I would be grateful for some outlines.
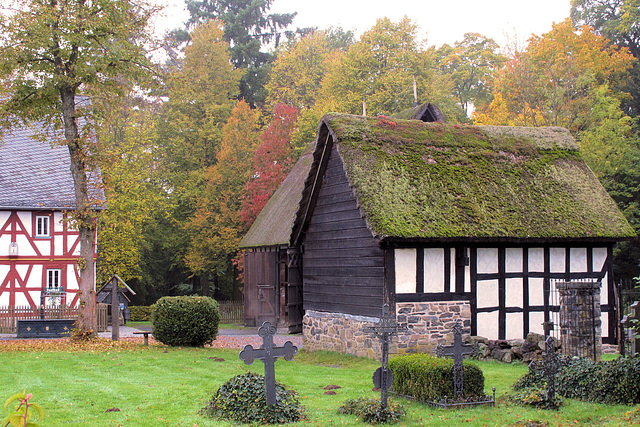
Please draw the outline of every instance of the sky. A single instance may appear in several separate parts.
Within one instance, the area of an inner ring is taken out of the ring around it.
[[[570,8],[570,0],[424,0],[323,0],[319,1],[303,0],[273,0],[269,13],[283,13],[298,12],[292,27],[312,27],[327,28],[331,26],[339,26],[346,30],[353,30],[357,36],[374,26],[377,18],[387,17],[394,21],[398,21],[405,15],[418,24],[428,45],[440,46],[445,43],[452,45],[457,41],[462,40],[465,33],[475,32],[494,39],[502,48],[517,42],[520,46],[533,34],[541,35],[551,30],[553,22],[559,23],[569,16]],[[184,0],[155,0],[159,4],[165,6],[164,16],[156,22],[156,31],[162,34],[165,30],[180,27],[189,16],[184,7]]]

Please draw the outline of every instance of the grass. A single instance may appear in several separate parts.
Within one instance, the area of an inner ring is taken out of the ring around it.
[[[231,426],[235,424],[200,416],[199,411],[208,401],[215,389],[234,375],[247,371],[264,372],[260,362],[247,366],[238,357],[238,350],[171,348],[159,345],[145,346],[134,344],[121,349],[107,347],[90,351],[1,351],[0,378],[0,401],[22,390],[33,393],[33,401],[43,406],[47,414],[42,426],[80,425],[85,426]],[[379,365],[376,361],[339,354],[322,352],[308,353],[303,350],[290,362],[279,360],[276,365],[277,380],[298,391],[302,402],[308,408],[308,420],[293,424],[297,426],[365,426],[355,416],[337,414],[336,410],[346,399],[364,396],[375,397],[371,380],[372,373]],[[548,422],[549,426],[586,425],[624,426],[640,422],[640,414],[628,406],[610,406],[571,401],[561,411],[553,412],[531,409],[499,402],[498,407],[482,407],[460,410],[441,410],[399,398],[408,411],[404,426],[508,426],[527,421]],[[515,380],[526,372],[526,366],[518,364],[507,365],[496,362],[477,362],[485,373],[487,393],[495,385],[499,396],[504,395]],[[324,395],[326,385],[340,385],[336,395]]]

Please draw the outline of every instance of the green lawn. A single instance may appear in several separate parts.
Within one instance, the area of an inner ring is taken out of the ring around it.
[[[216,388],[234,375],[250,370],[260,372],[264,369],[260,361],[248,366],[238,359],[238,350],[202,349],[133,345],[131,349],[121,350],[108,349],[102,352],[73,351],[22,351],[0,352],[1,400],[24,389],[33,395],[33,401],[44,407],[48,416],[41,426],[81,425],[88,426],[229,426],[234,424],[202,417],[199,412]],[[335,414],[344,399],[364,396],[377,396],[372,390],[371,375],[379,365],[376,361],[331,353],[308,353],[301,351],[292,362],[278,361],[276,365],[277,379],[299,392],[301,401],[308,409],[308,419],[294,426],[365,426],[353,416]],[[461,410],[440,410],[401,399],[409,412],[404,421],[404,426],[495,426],[516,425],[517,421],[547,421],[551,426],[570,425],[598,425],[620,426],[634,424],[627,412],[635,408],[624,406],[607,406],[573,401],[556,413],[499,403],[498,407],[483,407]],[[509,391],[509,387],[527,368],[519,364],[507,365],[494,362],[478,362],[485,374],[487,393],[496,385],[499,396]],[[324,387],[333,384],[341,386],[336,395],[325,395]],[[106,412],[114,407],[120,411]]]

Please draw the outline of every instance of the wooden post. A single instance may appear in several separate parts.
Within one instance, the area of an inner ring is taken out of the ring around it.
[[[112,315],[112,341],[119,341],[119,316],[120,312],[119,303],[119,296],[118,281],[116,276],[114,275],[112,279],[112,307],[111,311]]]

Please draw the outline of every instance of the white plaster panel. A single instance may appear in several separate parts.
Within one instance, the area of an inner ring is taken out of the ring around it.
[[[32,216],[31,212],[18,212],[17,214],[22,224],[25,228],[25,230],[30,236],[32,233]]]
[[[464,288],[465,292],[471,292],[471,285],[470,270],[470,266],[465,266],[465,279]]]
[[[498,273],[498,248],[477,248],[477,273],[482,274],[493,274]],[[454,259],[452,256],[452,260]]]
[[[570,268],[571,272],[588,272],[587,259],[587,248],[570,248]]]
[[[28,285],[31,287],[43,287],[43,277],[44,279],[43,270],[43,265],[33,265],[29,278]],[[26,265],[25,268],[25,273],[22,273],[21,276],[23,278],[26,273]]]
[[[529,264],[528,268],[529,272],[544,272],[544,252],[543,248],[528,248],[528,258]]]
[[[67,248],[71,248],[74,243],[75,245],[76,240],[78,240],[79,236],[70,236],[68,237],[67,238],[67,244],[68,244]],[[72,256],[80,256],[80,252],[81,244],[78,244],[73,252]]]
[[[553,273],[564,273],[566,270],[565,248],[550,248],[550,271]]]
[[[16,242],[18,246],[18,252],[20,256],[35,256],[36,253],[25,235],[16,235]]]
[[[529,306],[544,306],[544,278],[529,278]]]
[[[10,211],[0,211],[0,228],[2,228],[10,217],[11,213]],[[12,227],[13,226],[9,226],[8,228],[7,226],[7,231],[11,231]]]
[[[54,215],[53,224],[53,228],[56,233],[60,233],[64,231],[63,217],[64,219],[63,213],[59,212],[55,212]]]
[[[74,270],[75,270],[75,266],[73,264],[69,264],[66,270],[66,280],[67,278],[66,289],[69,290],[77,290],[79,286],[78,285],[77,279]]]
[[[544,334],[543,322],[544,322],[544,312],[529,312],[529,331],[540,334]]]
[[[55,255],[60,256],[64,255],[63,250],[64,250],[63,245],[63,244],[65,237],[60,235],[56,235],[55,237],[54,235],[54,251]]]
[[[604,337],[609,337],[609,317],[607,313],[604,311],[601,315],[601,336]]]
[[[527,337],[523,337],[523,313],[506,313],[506,323],[505,338],[509,340],[510,339],[522,339]]]
[[[456,268],[455,261],[456,257],[455,248],[451,248],[450,251],[450,279],[449,277],[450,283],[452,288],[455,287],[456,279],[455,274],[456,276]]]
[[[30,306],[30,304],[24,293],[20,292],[19,292],[15,294],[15,305],[18,306]]]
[[[511,278],[505,280],[506,290],[505,288],[506,297],[505,302],[507,307],[518,307],[523,308],[523,279],[519,278]]]
[[[486,338],[492,340],[498,339],[498,312],[482,313],[477,313],[477,331],[478,335]]]
[[[396,293],[400,294],[405,293],[416,293],[416,249],[395,249],[394,253],[395,257]]]
[[[424,293],[437,292],[444,292],[444,248],[424,248]]]
[[[523,272],[523,248],[506,248],[505,253],[506,258],[505,267],[505,271],[508,273],[512,273]]]
[[[34,239],[35,244],[38,249],[43,256],[48,256],[53,255],[49,252],[51,252],[51,243],[50,238],[46,238],[48,239]]]
[[[499,305],[498,294],[498,280],[487,280],[483,281],[478,281],[477,288],[477,305],[479,308],[490,307],[496,307]]]
[[[608,296],[609,296],[608,289],[608,272],[604,277],[601,282],[600,295],[601,304],[608,304],[609,301]]]
[[[593,271],[601,271],[604,267],[607,257],[607,252],[608,254],[607,248],[593,248]]]
[[[8,256],[9,252],[9,246],[11,243],[11,236],[7,234],[0,236],[0,256]]]
[[[0,294],[0,306],[8,306],[10,301],[10,297],[9,292],[3,292],[1,293]]]

